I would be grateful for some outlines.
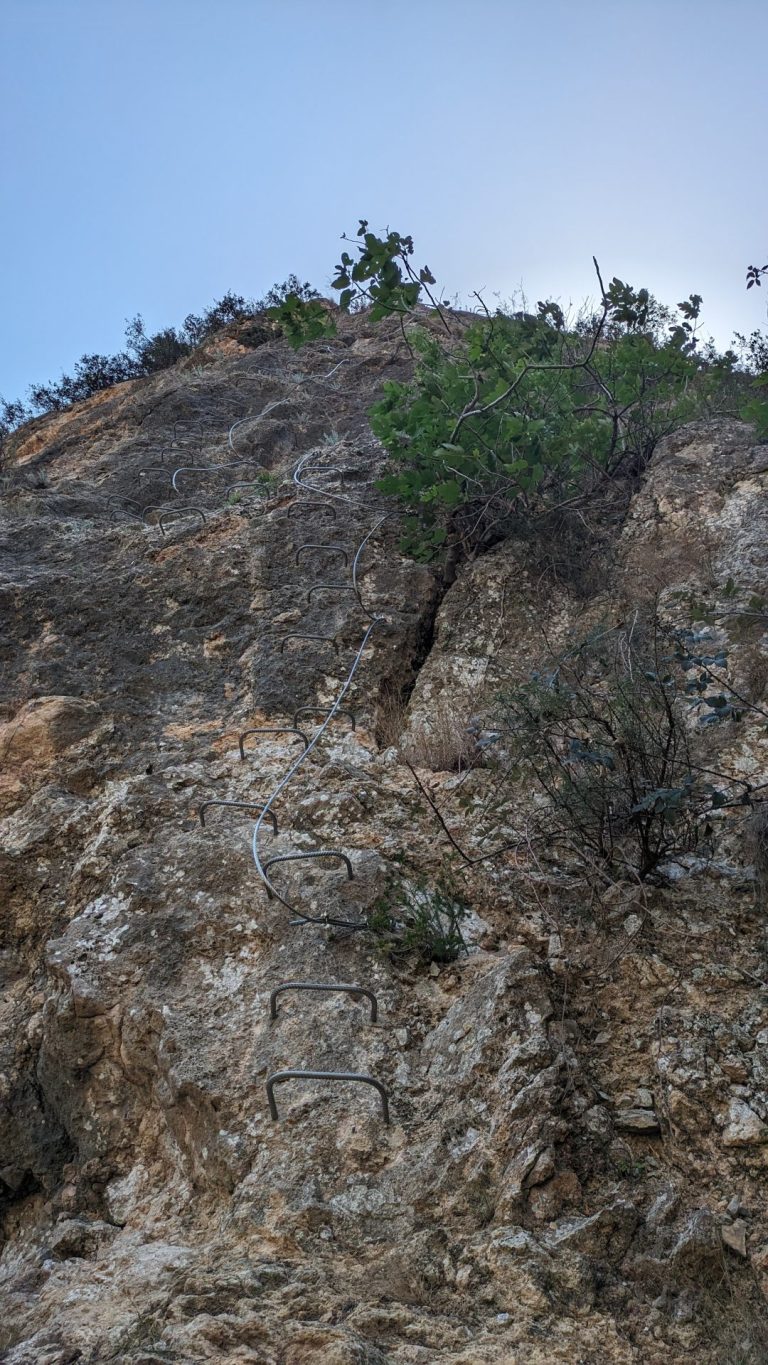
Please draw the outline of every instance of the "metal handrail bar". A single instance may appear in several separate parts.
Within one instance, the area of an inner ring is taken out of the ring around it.
[[[330,637],[318,634],[303,632],[291,632],[280,638],[280,653],[284,653],[285,644],[292,639],[302,639],[315,640],[329,643],[333,645],[336,654],[338,654],[338,644],[334,637]]]
[[[183,432],[180,438],[177,429],[181,424],[188,419],[180,418],[173,423],[172,431],[173,433],[172,440],[179,441],[188,435],[192,440],[195,432]],[[197,428],[197,434],[198,440],[201,444],[204,434],[204,429],[202,420],[199,420],[194,424]]]
[[[221,807],[238,808],[250,810],[258,810],[262,808],[263,802],[245,802],[214,799],[204,802],[199,811],[199,816],[201,827],[205,828],[205,811],[212,807]],[[268,817],[272,819],[273,832],[276,837],[278,833],[277,817],[273,811],[268,811]]]
[[[272,884],[262,864],[259,849],[259,836],[265,816],[307,758],[308,754],[315,748],[336,715],[342,708],[342,703],[351,686],[373,632],[386,618],[382,615],[374,615],[363,608],[370,622],[365,631],[348,673],[322,723],[308,745],[289,768],[270,795],[254,825],[252,840],[252,855],[257,872],[267,890],[291,912],[300,916],[299,922],[331,922],[325,918],[319,921],[314,917],[301,914]],[[360,602],[356,573],[362,551],[377,528],[386,520],[386,516],[378,521],[361,543],[353,559],[353,582]],[[312,453],[308,453],[299,460],[293,474],[294,485],[301,488],[300,473]],[[351,499],[338,495],[329,495],[349,505]],[[357,927],[367,927],[367,923],[361,922]]]
[[[336,927],[354,931],[368,929],[368,920],[350,920],[331,916],[327,912],[321,915],[310,915],[291,906],[272,888],[271,882],[266,888],[268,899],[278,899],[299,917],[295,920],[290,921],[291,925],[302,924],[316,924],[326,927]],[[345,862],[349,881],[354,879],[351,862],[347,855],[339,850],[312,850],[306,852],[283,855],[270,859],[264,865],[264,870],[276,863],[320,859],[331,857],[337,858]]]
[[[378,1008],[376,996],[371,989],[355,984],[287,981],[282,983],[271,991],[269,1004],[270,1008],[270,1019],[276,1020],[278,1012],[277,1002],[279,995],[289,990],[304,992],[345,993],[364,996],[369,1000],[371,1009],[370,1018],[371,1023],[377,1022],[378,1016]]]
[[[147,517],[151,514],[156,513],[162,513],[170,506],[167,504],[151,505],[142,509],[142,519],[146,522]]]
[[[336,493],[304,483],[301,478],[308,461],[318,453],[314,448],[301,457],[293,473],[293,481],[296,488],[318,493],[323,497],[348,504],[352,501],[346,494]]]
[[[339,850],[315,850],[279,855],[269,859],[264,865],[265,874],[270,866],[280,863],[331,858],[343,861],[346,867],[348,880],[354,880],[354,874],[351,862],[348,856]],[[276,893],[270,892],[269,885],[267,891],[268,899],[274,899]]]
[[[383,618],[374,618],[366,630],[347,676],[340,689],[335,701],[329,710],[325,720],[311,740],[308,746],[287,771],[267,800],[261,814],[255,823],[252,838],[252,854],[257,872],[266,887],[272,890],[275,897],[288,909],[295,913],[295,909],[272,885],[262,866],[258,845],[259,835],[264,818],[308,756],[315,747],[341,706],[343,700],[349,690],[371,636]]]
[[[242,459],[223,465],[198,465],[178,467],[174,472],[171,479],[172,485],[176,492],[180,492],[176,480],[181,473],[195,472],[197,474],[209,474],[245,466],[250,466],[258,469],[263,468],[256,460]]]
[[[329,590],[347,592],[354,592],[354,587],[350,584],[323,583],[314,585],[307,590],[307,600],[311,603],[312,593],[322,590]]]
[[[291,402],[293,398],[288,397],[276,400],[268,404],[266,408],[259,414],[252,414],[237,420],[230,428],[228,434],[228,442],[230,449],[234,452],[235,448],[232,439],[233,432],[240,426],[249,421],[257,422],[264,419],[272,411],[279,407],[287,404]]]
[[[314,550],[333,551],[342,555],[345,567],[349,564],[349,556],[347,551],[342,546],[334,544],[306,543],[296,549],[295,562],[298,566],[303,550]]]
[[[292,733],[298,736],[303,742],[306,750],[309,745],[309,741],[305,733],[294,726],[289,727],[260,727],[248,729],[239,735],[239,750],[241,760],[245,760],[244,744],[246,739],[252,735],[261,734],[279,734]]]
[[[266,1079],[266,1088],[271,1118],[276,1122],[279,1117],[274,1095],[274,1086],[290,1079],[345,1081],[364,1083],[376,1089],[381,1099],[383,1117],[385,1125],[390,1124],[389,1103],[389,1096],[383,1084],[371,1076],[361,1073],[306,1070],[291,1070],[274,1072]]]
[[[205,525],[206,519],[204,512],[198,507],[189,506],[175,509],[169,511],[160,516],[157,523],[164,537],[166,533],[163,523],[170,518],[174,518],[183,517],[189,515],[196,515],[200,517],[202,525]]]

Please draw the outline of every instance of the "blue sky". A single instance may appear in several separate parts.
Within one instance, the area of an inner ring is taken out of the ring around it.
[[[616,274],[672,302],[694,291],[703,294],[705,323],[724,342],[733,330],[765,325],[767,288],[744,293],[745,267],[768,261],[768,179],[764,172],[767,108],[765,5],[755,0],[358,0],[3,0],[0,16],[0,109],[4,202],[1,218],[0,393],[15,398],[30,382],[55,378],[83,352],[119,349],[126,319],[141,311],[150,328],[180,321],[229,289],[257,296],[292,271],[326,288],[344,230],[354,231],[360,217],[413,234],[418,252],[451,295],[483,287],[490,302],[523,286],[531,301],[548,294],[576,302],[595,291],[590,257],[597,255],[606,278]]]

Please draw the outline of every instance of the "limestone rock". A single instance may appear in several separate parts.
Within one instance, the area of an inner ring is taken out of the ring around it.
[[[747,1226],[743,1219],[736,1219],[731,1223],[724,1224],[721,1230],[722,1239],[724,1244],[740,1256],[746,1258],[747,1254],[746,1241]]]
[[[745,1147],[758,1145],[768,1141],[768,1128],[744,1100],[733,1099],[729,1106],[727,1121],[722,1138],[723,1145],[727,1147]]]
[[[650,1134],[657,1133],[661,1130],[658,1118],[653,1110],[637,1107],[616,1110],[614,1121],[618,1128],[627,1131]]]
[[[2,1229],[0,1356],[11,1365],[249,1361],[351,1365],[480,1365],[693,1360],[715,1365],[739,1337],[738,1303],[748,1297],[741,1202],[750,1210],[755,1270],[768,1265],[763,1222],[767,1012],[761,991],[762,931],[740,828],[713,820],[712,849],[670,860],[667,880],[588,887],[569,848],[528,851],[526,838],[547,807],[526,777],[509,776],[508,806],[497,789],[513,758],[495,709],[499,695],[556,651],[653,603],[664,621],[685,628],[703,611],[741,690],[759,696],[765,656],[766,454],[746,425],[720,419],[661,442],[626,511],[612,510],[600,575],[553,571],[530,526],[457,565],[419,564],[402,554],[397,518],[385,521],[361,550],[354,593],[308,590],[347,578],[348,560],[380,517],[384,455],[365,419],[386,380],[408,380],[411,362],[397,319],[374,326],[363,313],[296,356],[270,328],[228,332],[178,366],[36,420],[13,439],[0,490],[0,595],[4,694],[0,704],[0,896],[3,920],[0,1011],[0,1217]],[[388,936],[416,886],[466,902],[466,952],[397,951]],[[192,463],[206,517],[165,528],[127,514],[168,498],[169,468]],[[281,783],[273,814],[257,841],[260,857],[336,849],[351,861],[273,863],[278,893],[312,920],[265,896],[253,857],[254,809]],[[768,778],[761,726],[748,718],[716,736],[718,766],[732,764],[756,787]],[[218,469],[230,444],[273,476],[265,494],[228,503]],[[373,1087],[293,1078],[278,1086],[278,1121],[271,1118],[265,1081],[276,1072],[313,1069],[376,1077],[387,1089],[391,1124]],[[725,1343],[712,1341],[701,1293],[722,1277],[723,1244],[732,1248],[733,1297],[723,1311]],[[339,710],[285,786],[303,744],[292,723],[314,736],[346,682],[370,613],[381,613]],[[285,993],[273,1020],[270,993],[286,981],[359,984],[375,994],[378,1014],[360,994]],[[306,455],[329,496],[297,494],[293,472]],[[372,917],[376,932],[351,932],[329,921]],[[45,496],[21,476],[45,469]],[[714,1216],[737,1187],[741,1208]]]
[[[544,1240],[551,1249],[562,1247],[576,1250],[597,1260],[618,1261],[627,1251],[641,1217],[635,1206],[628,1201],[619,1200],[593,1215],[585,1217],[573,1217],[560,1220],[552,1230],[544,1234]]]

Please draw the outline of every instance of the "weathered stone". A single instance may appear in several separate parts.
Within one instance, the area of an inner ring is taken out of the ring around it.
[[[667,1112],[672,1123],[678,1128],[691,1135],[702,1134],[708,1131],[712,1126],[712,1117],[708,1110],[701,1104],[694,1101],[686,1094],[679,1090],[671,1088],[666,1098]]]
[[[666,1189],[657,1194],[646,1216],[646,1221],[650,1227],[655,1228],[671,1221],[680,1203],[680,1191],[676,1189]]]
[[[529,1199],[529,1208],[532,1215],[538,1222],[549,1222],[561,1215],[565,1209],[577,1207],[583,1199],[583,1190],[577,1175],[571,1170],[563,1170],[545,1183],[530,1190]]]
[[[561,1247],[576,1250],[596,1260],[617,1261],[625,1254],[640,1220],[640,1216],[635,1206],[628,1201],[619,1200],[592,1216],[567,1218],[560,1221],[557,1226],[542,1236],[550,1249]]]
[[[654,1111],[643,1108],[628,1108],[616,1110],[614,1122],[619,1129],[640,1133],[656,1133],[660,1131],[659,1121]]]
[[[720,1065],[725,1074],[732,1080],[737,1083],[743,1083],[749,1080],[749,1069],[744,1058],[737,1056],[735,1057],[728,1057],[721,1059]]]
[[[553,1148],[549,1147],[539,1153],[528,1175],[527,1180],[530,1186],[539,1185],[550,1179],[555,1170],[555,1153]]]
[[[714,1350],[688,1288],[721,1275],[724,1233],[709,1213],[677,1214],[742,1186],[761,1246],[759,1161],[719,1145],[707,1122],[737,1102],[761,1125],[766,1016],[759,989],[761,931],[728,817],[715,827],[716,857],[682,854],[673,886],[618,882],[597,895],[581,880],[574,852],[555,846],[529,859],[519,836],[545,814],[542,796],[510,778],[510,809],[497,805],[498,780],[513,758],[492,710],[500,691],[597,626],[651,605],[678,627],[706,600],[737,682],[759,686],[759,613],[729,628],[765,583],[765,452],[741,424],[717,423],[661,445],[621,527],[611,512],[609,567],[587,591],[548,571],[527,533],[445,570],[404,558],[394,518],[364,548],[357,577],[366,608],[383,612],[346,699],[356,718],[335,718],[276,804],[280,834],[264,831],[262,853],[344,847],[354,868],[282,864],[274,871],[281,894],[322,916],[398,915],[418,887],[446,886],[473,908],[463,923],[468,951],[451,962],[388,955],[370,937],[317,926],[289,929],[290,911],[260,893],[251,853],[252,810],[200,807],[205,800],[262,801],[301,752],[288,733],[251,736],[240,760],[237,735],[287,725],[298,705],[328,711],[360,644],[364,622],[351,594],[307,593],[318,580],[340,581],[345,566],[296,549],[331,539],[351,553],[378,516],[382,454],[364,420],[383,379],[406,378],[410,362],[398,325],[340,318],[340,339],[293,354],[267,329],[257,350],[234,330],[185,364],[31,424],[10,461],[47,462],[47,493],[0,490],[0,583],[5,701],[0,703],[3,947],[0,1017],[0,1143],[4,1238],[0,1354],[12,1365],[105,1359],[410,1365],[423,1357],[459,1365],[586,1360],[626,1365],[653,1352],[708,1363]],[[155,444],[177,450],[192,408],[211,428],[191,443],[196,463],[220,463],[233,418],[275,402],[280,410],[233,432],[234,447],[271,469],[275,495],[230,506],[199,481],[208,521],[162,535],[135,522],[105,519],[103,497],[166,496],[137,477]],[[291,472],[306,453],[345,469],[345,496],[332,516],[297,499]],[[266,1107],[266,1076],[292,1066],[370,1073],[387,1084],[391,1125],[370,1087],[291,1081],[277,1088],[278,1122]],[[735,762],[752,783],[768,778],[749,716],[718,739],[718,765]],[[270,1022],[269,994],[281,980],[368,984],[379,1000],[376,1024],[363,997],[286,995]],[[476,857],[509,840],[516,851],[478,863],[446,863],[446,828]],[[615,1139],[612,1096],[632,1135],[654,1134],[669,1114],[671,1143]],[[336,643],[284,641],[302,622]],[[402,760],[405,742],[417,746],[420,792]],[[671,1284],[663,1324],[646,1306]],[[436,744],[436,716],[452,742]]]
[[[590,1107],[584,1112],[583,1119],[584,1127],[594,1138],[604,1143],[610,1140],[613,1130],[613,1120],[609,1109],[604,1105],[595,1105]]]
[[[55,1226],[48,1242],[50,1252],[63,1259],[74,1257],[87,1258],[93,1256],[103,1242],[108,1241],[116,1235],[117,1229],[114,1225],[98,1220],[89,1221],[81,1218],[60,1220]]]
[[[747,1257],[746,1239],[747,1225],[742,1219],[736,1219],[732,1223],[724,1224],[721,1229],[722,1240],[725,1245],[742,1257]]]
[[[721,1241],[719,1225],[709,1209],[698,1209],[689,1214],[684,1225],[679,1231],[675,1242],[669,1254],[668,1263],[671,1273],[678,1277],[695,1276],[705,1276],[721,1254],[720,1245]]]
[[[722,1138],[723,1145],[727,1147],[742,1147],[762,1144],[768,1141],[768,1128],[746,1102],[740,1099],[732,1099],[729,1106],[727,1121]]]
[[[594,1300],[594,1280],[592,1270],[584,1257],[569,1249],[554,1257],[535,1236],[518,1227],[499,1229],[494,1235],[487,1254],[487,1263],[494,1287],[496,1301],[502,1309],[512,1312],[522,1311],[537,1313],[543,1311],[547,1302],[546,1285],[555,1283],[560,1294],[566,1296],[571,1303],[583,1309]]]

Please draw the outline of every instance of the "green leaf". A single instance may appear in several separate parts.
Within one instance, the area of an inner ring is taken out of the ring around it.
[[[462,493],[460,485],[454,478],[438,485],[436,490],[438,499],[448,506],[455,506],[461,501]]]

